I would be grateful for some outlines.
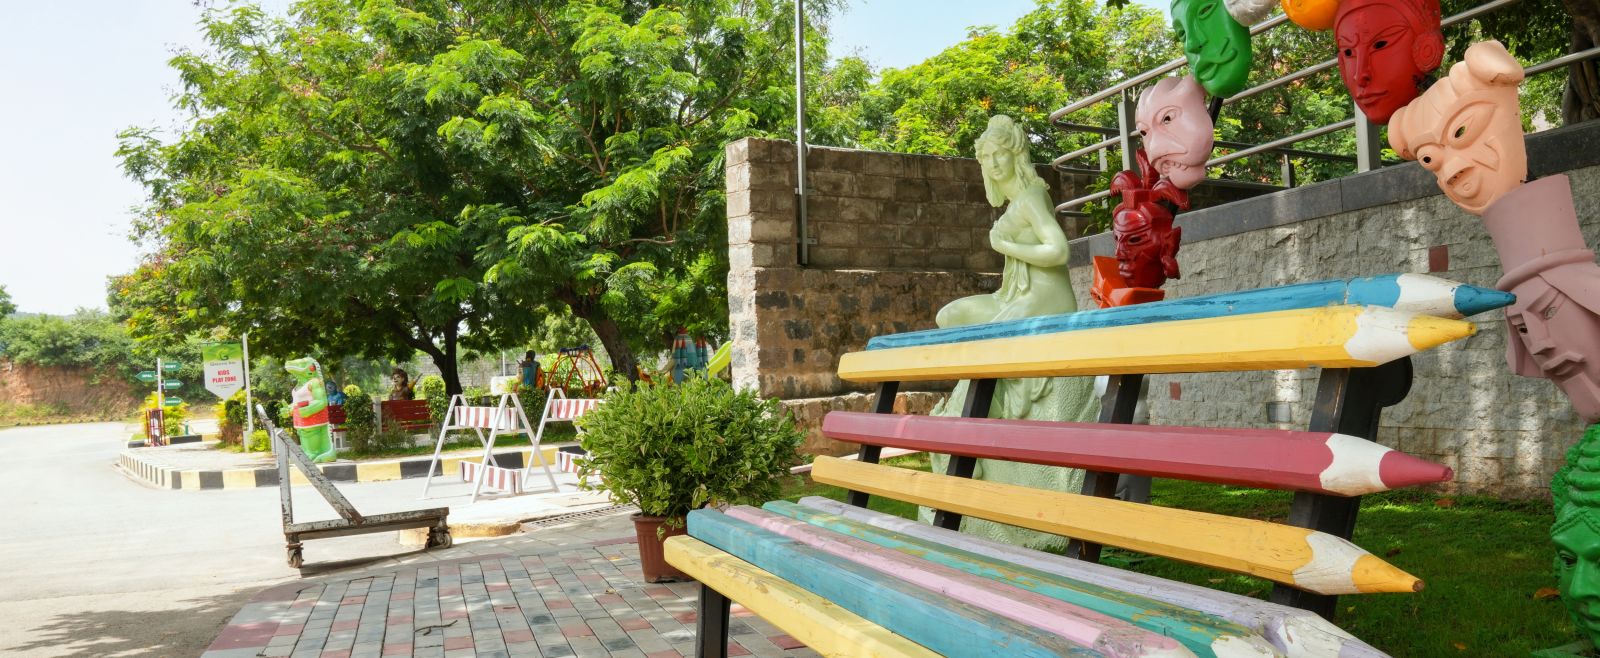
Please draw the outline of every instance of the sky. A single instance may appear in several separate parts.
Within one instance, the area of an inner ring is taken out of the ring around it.
[[[132,209],[144,201],[141,187],[123,177],[116,157],[117,133],[130,126],[174,128],[180,116],[171,107],[171,96],[179,81],[166,63],[178,49],[198,47],[204,42],[196,26],[201,11],[189,0],[81,0],[74,2],[8,2],[7,19],[0,26],[0,87],[5,93],[0,112],[0,234],[0,281],[22,312],[65,314],[80,308],[105,308],[106,277],[132,270],[138,262],[138,248],[128,238]],[[1008,26],[1034,6],[1034,0],[852,0],[850,7],[832,21],[834,54],[859,54],[876,66],[899,68],[914,64],[964,39],[970,25]],[[261,0],[267,10],[282,13],[290,0]]]

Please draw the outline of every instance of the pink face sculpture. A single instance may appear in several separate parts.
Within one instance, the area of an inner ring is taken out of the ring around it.
[[[1182,209],[1188,209],[1188,195],[1164,179],[1157,181],[1157,175],[1144,151],[1140,150],[1135,154],[1143,177],[1131,171],[1121,171],[1113,178],[1111,194],[1120,195],[1122,200],[1114,210],[1113,229],[1119,273],[1131,288],[1159,288],[1167,279],[1180,277],[1176,256],[1181,240],[1181,228],[1173,227],[1173,214],[1158,201],[1167,201]]]
[[[1454,65],[1448,75],[1413,102],[1395,113],[1388,130],[1390,144],[1402,158],[1417,160],[1435,175],[1442,190],[1455,203],[1471,214],[1480,215],[1492,204],[1527,178],[1527,165],[1517,88],[1524,76],[1523,68],[1497,40],[1470,45],[1463,61]]]
[[[1505,273],[1496,286],[1517,295],[1516,302],[1505,310],[1509,332],[1507,356],[1512,371],[1521,376],[1551,379],[1571,401],[1576,412],[1588,423],[1600,422],[1600,267],[1595,264],[1595,254],[1587,248],[1578,225],[1567,176],[1549,176],[1515,189],[1484,213],[1484,225],[1493,240]]]
[[[1136,127],[1143,140],[1144,149],[1156,171],[1179,189],[1188,190],[1204,179],[1206,174],[1205,163],[1210,159],[1215,140],[1213,123],[1207,110],[1204,90],[1192,76],[1165,78],[1143,92],[1136,111]]]
[[[1394,112],[1417,97],[1419,83],[1441,64],[1445,43],[1440,29],[1441,13],[1439,0],[1341,0],[1334,24],[1341,76],[1352,97],[1368,119],[1378,124],[1386,124]]]

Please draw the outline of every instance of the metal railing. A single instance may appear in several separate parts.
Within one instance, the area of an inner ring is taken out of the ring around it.
[[[1186,66],[1185,58],[1178,58],[1063,107],[1050,115],[1050,121],[1062,130],[1105,135],[1106,139],[1063,155],[1051,162],[1059,170],[1086,172],[1106,172],[1109,162],[1108,152],[1113,149],[1120,150],[1122,170],[1133,169],[1136,133],[1134,126],[1134,90]],[[1279,158],[1281,187],[1295,187],[1296,181],[1293,158],[1305,158],[1355,164],[1358,172],[1383,167],[1377,127],[1366,119],[1352,102],[1353,117],[1258,144],[1217,140],[1216,145],[1233,151],[1209,160],[1205,166],[1214,167],[1257,156],[1270,155]],[[1330,58],[1246,89],[1224,100],[1224,107],[1282,86],[1336,69],[1338,58]],[[1356,131],[1356,152],[1352,154],[1330,153],[1292,148],[1296,144],[1352,128]],[[1069,122],[1066,117],[1108,101],[1114,103],[1118,126],[1106,127]],[[1600,57],[1600,46],[1525,67],[1526,75],[1531,76],[1559,69],[1575,62]],[[1444,19],[1440,25],[1448,27],[1465,22],[1515,3],[1520,0],[1490,0],[1477,6]],[[1110,191],[1100,191],[1061,203],[1056,209],[1059,214],[1084,216],[1075,208],[1110,197]],[[1288,22],[1286,15],[1280,14],[1249,28],[1252,36],[1267,32]],[[1070,166],[1075,161],[1088,156],[1098,156],[1099,168]]]

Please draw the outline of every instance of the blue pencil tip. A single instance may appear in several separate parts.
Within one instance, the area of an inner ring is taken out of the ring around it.
[[[1508,306],[1517,300],[1514,294],[1502,291],[1463,284],[1456,289],[1454,299],[1454,307],[1466,318],[1483,312]]]

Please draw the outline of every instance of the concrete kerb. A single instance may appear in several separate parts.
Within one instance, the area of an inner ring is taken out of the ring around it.
[[[272,467],[255,467],[212,470],[174,468],[158,463],[140,451],[126,450],[120,454],[115,466],[128,477],[146,482],[158,488],[178,490],[211,490],[274,487],[279,484],[278,471]],[[427,475],[432,455],[396,459],[355,462],[347,461],[319,464],[320,470],[331,480],[338,482],[374,482],[423,477]],[[529,462],[532,452],[528,447],[495,452],[496,462],[503,467],[518,468]],[[440,470],[435,472],[436,476],[448,477],[458,473],[462,461],[476,461],[481,453],[459,454],[441,456]],[[547,463],[557,469],[556,455],[561,445],[547,445],[540,448]],[[308,484],[301,472],[291,469],[292,484]]]

